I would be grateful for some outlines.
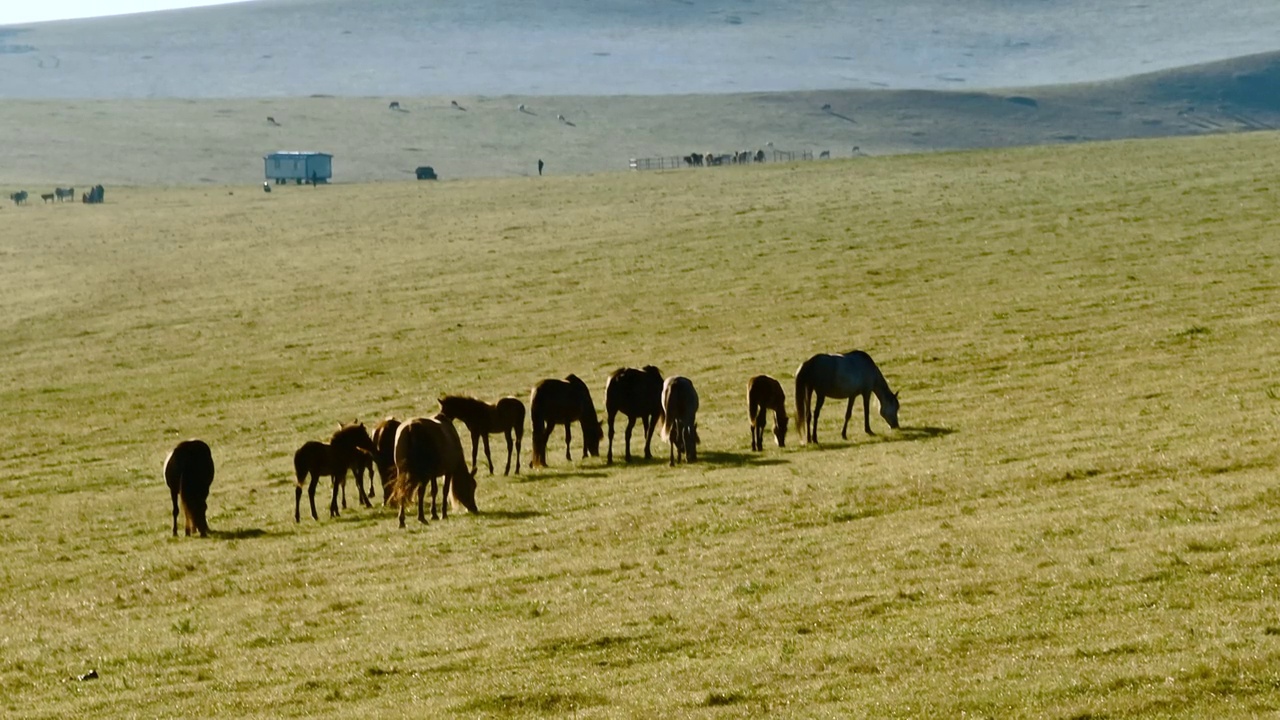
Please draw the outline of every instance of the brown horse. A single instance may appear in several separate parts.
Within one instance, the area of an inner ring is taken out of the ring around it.
[[[898,418],[899,402],[897,394],[892,392],[882,373],[870,356],[862,351],[855,350],[844,354],[818,354],[803,363],[795,373],[797,419],[804,424],[803,442],[817,443],[817,425],[820,411],[826,397],[841,399],[849,398],[841,437],[847,440],[847,429],[855,399],[861,395],[864,405],[864,430],[869,435],[874,435],[869,424],[869,397],[874,392],[879,402],[881,415],[894,430],[899,427]],[[817,398],[811,409],[811,398],[815,393]]]
[[[504,397],[492,404],[471,397],[461,396],[444,396],[439,399],[442,414],[452,419],[460,420],[468,429],[472,439],[472,474],[476,474],[478,447],[482,438],[490,475],[494,474],[488,434],[501,432],[504,436],[508,450],[504,476],[510,473],[513,442],[513,431],[516,462],[516,474],[519,474],[520,454],[526,410],[522,401],[514,397]]]
[[[372,437],[375,447],[375,463],[383,486],[384,498],[383,504],[387,505],[387,501],[395,475],[395,464],[394,449],[396,432],[402,423],[393,417],[387,417],[380,421],[375,426]]]
[[[444,476],[441,511],[446,519],[450,497],[474,513],[478,513],[475,498],[476,483],[474,475],[468,471],[459,436],[448,418],[439,414],[432,418],[414,418],[403,423],[396,432],[395,447],[396,473],[389,502],[399,506],[399,527],[405,527],[405,507],[417,492],[418,520],[425,525],[424,500],[427,484],[431,485],[432,519],[438,519],[436,501],[437,477]]]
[[[686,462],[696,462],[699,439],[696,426],[696,414],[699,404],[698,395],[691,381],[683,376],[672,376],[664,382],[662,394],[662,407],[663,411],[661,437],[669,443],[670,455],[670,465],[674,466],[681,455]]]
[[[662,414],[662,398],[663,378],[658,368],[648,364],[643,369],[620,368],[612,373],[606,381],[606,411],[609,441],[607,463],[612,463],[612,451],[615,432],[615,417],[620,412],[629,418],[624,433],[625,443],[624,456],[626,461],[631,461],[630,442],[637,419],[641,420],[645,440],[644,459],[651,459],[651,439],[659,418]]]
[[[583,435],[583,457],[598,456],[598,449],[603,434],[589,390],[585,383],[575,375],[570,374],[564,380],[550,379],[540,381],[533,389],[530,403],[533,449],[531,467],[546,467],[546,448],[551,432],[558,423],[566,426],[566,459],[571,461],[571,424],[576,421],[580,422]]]
[[[373,507],[369,496],[373,490],[367,495],[363,483],[363,470],[369,467],[370,458],[375,457],[377,449],[368,431],[362,423],[358,421],[346,425],[340,425],[331,437],[329,441],[334,457],[333,469],[340,474],[334,476],[335,485],[334,498],[331,507],[332,516],[337,516],[337,491],[341,486],[343,494],[343,505],[345,509],[345,482],[347,469],[356,476],[360,503],[365,507]]]
[[[177,536],[177,521],[180,504],[185,520],[185,534],[190,537],[194,531],[202,537],[207,537],[209,530],[206,517],[208,493],[214,477],[215,468],[210,449],[206,443],[196,438],[180,442],[166,457],[163,468],[164,475],[172,496],[173,510],[173,536]]]
[[[362,487],[365,470],[373,477],[374,456],[363,448],[355,448],[354,459],[348,459],[331,443],[307,441],[294,453],[295,483],[295,522],[300,522],[300,501],[306,477],[310,476],[311,480],[307,486],[312,518],[318,520],[315,502],[315,493],[321,476],[333,477],[333,497],[330,508],[330,517],[339,517],[338,496],[340,489],[342,494],[342,507],[346,508],[345,495],[345,479],[347,470],[352,469],[358,485]]]
[[[767,424],[767,412],[772,410],[774,414],[774,426],[773,433],[778,447],[785,447],[785,440],[788,424],[788,418],[785,402],[785,393],[779,381],[769,375],[757,375],[750,378],[748,385],[748,394],[749,416],[753,451],[763,451],[763,443],[764,431]]]

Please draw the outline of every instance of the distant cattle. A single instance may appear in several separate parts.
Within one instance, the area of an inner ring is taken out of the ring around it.
[[[24,190],[10,194],[9,196],[15,205],[21,205],[25,203],[28,197],[28,192]]]
[[[54,193],[58,201],[62,201],[69,200],[74,201],[75,191],[74,193],[74,188],[62,188],[60,187],[55,189]]]
[[[51,202],[55,200],[55,193],[46,193],[41,195],[42,201],[46,203]]]

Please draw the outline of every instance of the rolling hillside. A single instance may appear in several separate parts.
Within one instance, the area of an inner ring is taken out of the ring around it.
[[[322,150],[335,154],[335,182],[407,180],[416,165],[433,165],[444,179],[536,174],[536,159],[545,159],[549,175],[625,170],[630,158],[763,148],[831,153],[833,158],[849,157],[855,146],[868,155],[1197,134],[1271,128],[1280,123],[1280,54],[1272,53],[1165,71],[1113,81],[986,92],[907,90],[836,90],[718,95],[604,96],[307,97],[205,100],[36,100],[0,102],[0,125],[14,141],[0,146],[0,190],[37,189],[43,186],[245,184],[262,182],[262,155],[275,150]],[[400,112],[387,108],[393,98],[401,104]]]
[[[479,0],[467,3],[415,2],[404,0],[258,0],[227,6],[0,28],[0,98],[64,99],[281,97],[323,94],[352,96],[549,95],[652,95],[843,89],[974,89],[1098,81],[1279,49],[1280,4],[1264,0],[1212,3],[1184,0],[1133,4],[1094,0],[1034,0],[969,2],[872,0],[854,2],[758,0],[567,0]]]

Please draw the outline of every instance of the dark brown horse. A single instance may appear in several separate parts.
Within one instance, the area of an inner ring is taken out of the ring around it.
[[[566,459],[571,461],[571,423],[580,422],[583,435],[583,457],[598,456],[598,449],[603,434],[589,390],[585,383],[575,375],[570,374],[564,380],[550,379],[540,381],[533,389],[530,403],[533,449],[531,467],[546,467],[546,448],[551,432],[558,423],[566,426]]]
[[[866,352],[855,350],[844,354],[818,354],[803,363],[796,372],[796,404],[798,421],[804,424],[803,442],[817,443],[817,425],[820,411],[826,397],[848,400],[842,434],[842,439],[847,439],[847,429],[855,399],[861,395],[864,405],[864,430],[869,435],[874,435],[869,424],[869,397],[874,392],[879,402],[881,415],[894,430],[899,427],[898,418],[899,402],[897,394],[892,392],[879,368]],[[811,405],[811,397],[816,394],[816,402]]]
[[[331,506],[332,516],[337,516],[337,489],[342,486],[343,496],[343,505],[345,509],[345,487],[346,471],[350,470],[356,477],[360,503],[365,507],[373,507],[369,496],[373,490],[367,495],[363,483],[363,470],[369,467],[370,459],[376,456],[377,449],[368,431],[362,423],[357,421],[350,424],[339,426],[329,440],[335,462],[333,469],[341,474],[335,476],[335,497]]]
[[[636,420],[641,420],[645,440],[644,459],[651,459],[651,439],[659,418],[662,414],[662,399],[663,377],[657,366],[648,365],[641,369],[629,368],[620,368],[612,373],[606,381],[606,412],[608,431],[608,443],[607,463],[612,463],[612,451],[615,432],[615,417],[620,412],[628,417],[624,435],[624,456],[626,461],[631,461],[630,443]]]
[[[166,481],[171,493],[173,506],[173,536],[177,536],[177,521],[180,504],[185,520],[185,533],[188,537],[195,531],[202,537],[207,537],[209,530],[207,520],[207,500],[215,469],[210,449],[206,443],[196,438],[180,442],[166,457],[163,470]]]
[[[333,497],[330,508],[330,517],[339,517],[338,494],[341,489],[343,504],[345,509],[345,479],[348,469],[352,470],[358,485],[362,486],[365,470],[373,476],[374,456],[363,448],[355,448],[353,458],[348,458],[331,443],[307,441],[294,454],[295,480],[295,522],[300,522],[300,501],[306,477],[310,476],[310,482],[307,486],[312,518],[319,520],[315,502],[315,494],[320,477],[333,477]]]
[[[441,414],[431,418],[414,418],[403,423],[396,432],[395,449],[396,473],[389,502],[399,506],[399,527],[405,527],[405,506],[417,495],[419,523],[427,523],[424,512],[424,497],[428,483],[431,487],[432,507],[432,519],[438,519],[436,502],[437,478],[444,477],[441,509],[443,516],[447,518],[450,497],[474,513],[478,512],[475,500],[476,481],[474,475],[468,471],[460,439],[450,420]]]
[[[772,410],[774,414],[774,426],[773,433],[778,447],[785,447],[785,440],[788,424],[784,390],[778,380],[768,375],[759,375],[751,377],[748,384],[748,394],[749,416],[753,451],[762,451],[764,433],[767,422],[767,412]]]
[[[490,475],[494,474],[490,451],[489,434],[501,432],[504,436],[508,450],[504,476],[510,473],[514,432],[514,443],[516,462],[516,474],[519,474],[520,454],[526,410],[522,401],[514,397],[504,397],[492,404],[475,398],[463,396],[444,396],[439,399],[442,415],[461,421],[468,428],[472,442],[472,474],[476,474],[478,447],[482,438]]]
[[[688,462],[696,462],[699,439],[696,426],[696,414],[699,404],[698,395],[691,381],[683,376],[673,376],[665,380],[662,393],[662,405],[663,413],[661,435],[663,440],[669,442],[670,454],[670,465],[674,466],[681,456]]]
[[[383,504],[386,505],[395,475],[395,464],[394,449],[396,432],[402,423],[393,417],[387,417],[380,421],[375,426],[372,437],[375,447],[375,463],[383,486],[384,498]]]

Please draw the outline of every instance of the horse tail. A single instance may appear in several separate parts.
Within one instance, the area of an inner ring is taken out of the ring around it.
[[[307,474],[307,468],[302,455],[301,450],[294,455],[295,478],[295,486],[300,489],[305,487],[304,480]]]
[[[545,451],[548,438],[544,425],[543,410],[540,405],[536,388],[530,400],[530,410],[532,441],[532,455],[530,467],[535,468],[546,467]]]

